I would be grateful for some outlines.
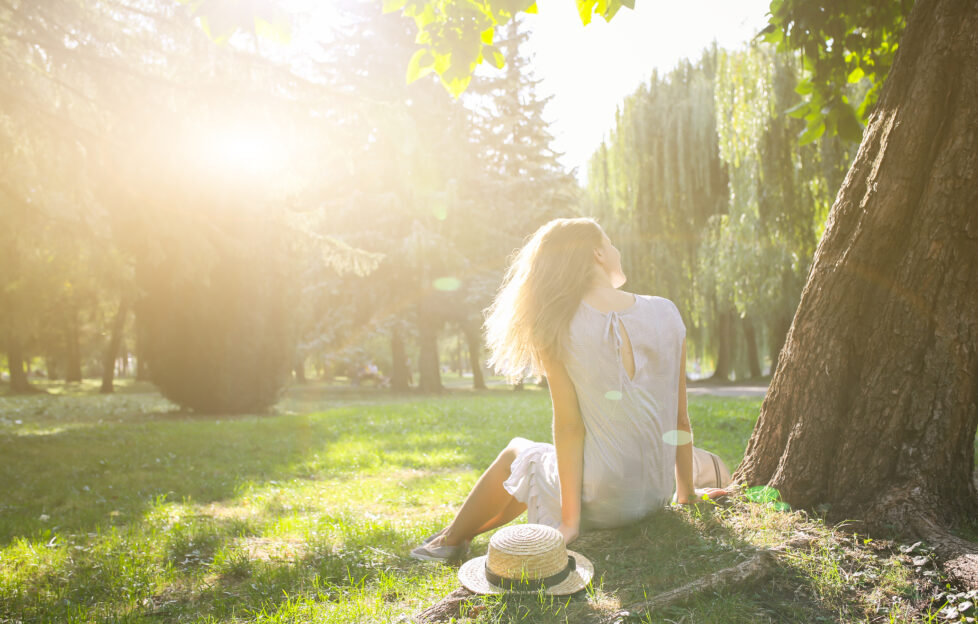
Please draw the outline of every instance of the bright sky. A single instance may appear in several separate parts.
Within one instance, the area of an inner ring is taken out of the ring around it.
[[[538,88],[542,96],[554,94],[546,110],[555,136],[554,148],[565,155],[560,159],[567,168],[578,168],[578,179],[585,180],[588,158],[613,126],[616,107],[658,68],[660,74],[669,71],[682,58],[697,59],[714,38],[721,47],[731,49],[740,46],[765,26],[770,0],[636,0],[634,11],[623,7],[610,23],[596,16],[588,26],[583,26],[573,0],[538,0],[539,14],[524,17],[531,34],[526,50],[533,55],[534,74],[543,81]]]

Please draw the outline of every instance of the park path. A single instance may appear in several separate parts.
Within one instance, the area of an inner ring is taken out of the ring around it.
[[[743,385],[687,385],[687,395],[719,396],[722,397],[764,397],[768,389],[768,385],[752,385],[747,384]]]

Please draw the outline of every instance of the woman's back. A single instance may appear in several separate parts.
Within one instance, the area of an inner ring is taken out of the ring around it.
[[[582,523],[593,527],[617,526],[631,522],[668,503],[675,488],[675,452],[680,364],[685,328],[680,313],[672,301],[659,296],[635,295],[635,302],[628,308],[605,313],[583,301],[571,322],[565,351],[564,364],[575,388],[585,429],[582,494]],[[630,355],[634,362],[622,361]]]

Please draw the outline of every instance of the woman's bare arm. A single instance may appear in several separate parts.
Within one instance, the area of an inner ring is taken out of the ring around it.
[[[561,514],[561,524],[558,528],[568,544],[578,536],[580,528],[582,477],[583,473],[583,448],[585,429],[581,416],[576,392],[563,364],[553,359],[545,359],[543,362],[553,405],[553,435],[557,458],[557,465],[560,484]]]
[[[692,467],[692,432],[687,410],[686,376],[685,372],[686,354],[686,342],[684,337],[680,362],[678,409],[676,428],[678,432],[676,453],[675,472],[677,487],[677,502],[685,504],[696,498],[693,484]]]

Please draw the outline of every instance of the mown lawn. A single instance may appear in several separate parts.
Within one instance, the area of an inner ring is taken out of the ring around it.
[[[313,386],[294,389],[271,416],[204,417],[184,413],[142,386],[106,398],[86,391],[57,395],[0,398],[0,622],[401,622],[459,587],[453,568],[410,559],[408,549],[448,521],[481,471],[513,435],[549,440],[549,402],[544,390],[454,391],[436,398],[371,391],[356,393]],[[799,530],[818,536],[813,550],[787,553],[774,577],[739,590],[715,592],[644,617],[646,622],[883,622],[936,621],[944,601],[940,577],[920,546],[905,554],[897,543],[838,532],[803,512],[783,512],[739,497],[729,507],[667,509],[628,529],[587,533],[572,546],[593,560],[598,571],[593,591],[565,599],[487,598],[467,622],[575,622],[598,617],[709,572],[744,561],[754,549],[778,543]],[[732,469],[741,461],[761,400],[689,397],[696,444],[719,453]],[[487,535],[473,542],[472,556],[485,553]]]

